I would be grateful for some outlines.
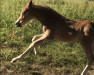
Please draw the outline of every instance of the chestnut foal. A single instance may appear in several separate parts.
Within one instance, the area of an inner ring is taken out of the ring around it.
[[[59,14],[55,11],[52,9],[48,7],[46,7],[35,5],[34,5],[31,0],[22,10],[19,18],[16,23],[17,26],[20,27],[28,22],[34,18],[38,20],[42,25],[43,30],[43,34],[37,35],[34,36],[32,40],[32,42],[28,48],[27,50],[17,57],[13,58],[11,62],[13,62],[17,60],[21,59],[29,52],[34,49],[35,53],[35,54],[42,55],[44,55],[40,53],[36,47],[36,46],[45,41],[51,40],[55,40],[65,42],[79,42],[83,48],[85,53],[87,57],[87,60],[88,62],[86,66],[81,74],[82,75],[86,75],[87,73],[87,72],[92,64],[94,59],[94,50],[93,52],[94,48],[94,23],[93,23],[90,21],[74,21],[67,19]]]

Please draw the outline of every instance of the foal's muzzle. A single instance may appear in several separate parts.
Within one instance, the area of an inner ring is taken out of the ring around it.
[[[17,27],[22,27],[21,23],[17,22],[16,23]]]

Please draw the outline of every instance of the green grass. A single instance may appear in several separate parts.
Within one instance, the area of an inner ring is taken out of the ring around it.
[[[76,43],[72,44],[73,43],[65,43],[53,41],[50,41],[42,44],[38,47],[40,51],[47,54],[47,57],[45,57],[35,56],[33,52],[31,52],[24,58],[23,59],[12,64],[10,62],[12,58],[17,56],[27,49],[27,48],[32,41],[32,38],[34,35],[42,33],[42,27],[40,23],[36,20],[34,20],[31,22],[25,25],[21,28],[17,28],[15,24],[16,21],[19,16],[21,9],[25,6],[28,1],[24,0],[4,0],[0,1],[0,75],[39,75],[80,75],[80,74],[86,63],[86,58],[84,53],[80,45]],[[37,4],[49,6],[67,18],[71,19],[72,20],[87,20],[94,21],[94,2],[92,1],[89,2],[84,0],[45,0],[35,0],[34,3]],[[93,69],[94,69],[93,65],[92,68]]]

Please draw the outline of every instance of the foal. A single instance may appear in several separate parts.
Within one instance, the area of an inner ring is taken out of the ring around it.
[[[43,34],[37,35],[33,37],[32,42],[28,48],[27,50],[17,57],[13,58],[11,62],[13,62],[22,58],[29,52],[34,49],[35,53],[35,54],[42,55],[37,49],[36,46],[45,41],[51,40],[55,40],[65,42],[79,42],[83,48],[88,60],[88,62],[86,66],[81,74],[82,75],[86,75],[86,74],[93,62],[94,58],[94,50],[93,52],[94,48],[94,23],[93,23],[89,21],[74,21],[67,19],[59,14],[55,11],[52,9],[48,7],[45,7],[32,4],[32,1],[30,1],[22,10],[19,18],[16,23],[17,26],[20,27],[28,22],[34,18],[38,20],[42,25],[43,30]]]

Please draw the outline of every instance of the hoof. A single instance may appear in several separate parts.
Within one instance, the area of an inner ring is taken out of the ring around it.
[[[11,63],[16,62],[16,59],[14,57],[11,61]]]
[[[14,58],[11,60],[11,63],[15,62],[20,58],[18,57]]]

